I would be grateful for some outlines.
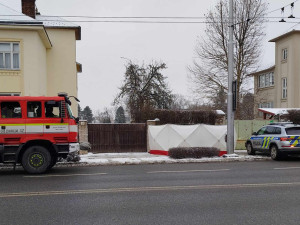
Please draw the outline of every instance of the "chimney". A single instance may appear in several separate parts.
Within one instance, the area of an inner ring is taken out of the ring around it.
[[[35,19],[35,14],[36,16],[35,11],[36,13],[35,9],[36,8],[35,6],[35,1],[37,0],[22,0],[22,13]]]

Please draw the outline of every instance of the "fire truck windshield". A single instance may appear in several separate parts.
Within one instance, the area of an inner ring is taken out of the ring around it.
[[[68,113],[70,117],[71,118],[75,119],[75,117],[73,115],[71,108],[69,104],[65,104],[67,105]]]

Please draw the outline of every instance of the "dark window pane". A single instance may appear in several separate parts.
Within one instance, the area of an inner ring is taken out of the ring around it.
[[[9,53],[5,53],[5,68],[7,69],[11,69],[11,54]]]
[[[265,134],[274,134],[275,132],[275,127],[269,126],[266,128]]]
[[[2,102],[1,105],[1,117],[4,118],[21,118],[22,116],[21,112],[21,108],[19,102]]]
[[[287,135],[300,135],[300,127],[293,127],[292,128],[288,128],[284,129],[286,130]]]
[[[275,133],[276,134],[281,134],[281,128],[277,127],[276,126]]]
[[[13,55],[13,68],[15,69],[19,69],[19,54],[15,53]]]
[[[3,70],[4,66],[4,57],[3,53],[0,53],[0,68],[2,68]]]
[[[257,131],[258,135],[263,135],[265,133],[266,127],[261,128],[258,132]]]
[[[49,101],[45,103],[45,116],[51,118],[59,118],[60,116],[60,101]]]
[[[37,118],[41,117],[41,102],[28,102],[27,105],[27,117],[30,118]]]

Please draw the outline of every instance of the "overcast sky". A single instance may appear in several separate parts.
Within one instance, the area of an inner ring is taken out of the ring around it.
[[[88,105],[92,108],[93,112],[111,106],[112,101],[117,94],[122,83],[125,70],[126,58],[138,63],[148,63],[152,61],[161,61],[166,63],[168,68],[162,73],[169,78],[167,80],[172,91],[192,98],[187,77],[187,66],[192,64],[197,37],[204,35],[205,24],[154,24],[120,23],[76,23],[82,27],[82,40],[77,41],[77,61],[83,64],[83,72],[78,74],[79,94],[82,108]],[[79,15],[84,16],[120,16],[137,17],[142,16],[150,17],[154,16],[197,17],[202,17],[208,10],[213,8],[217,0],[101,0],[37,0],[36,4],[41,14],[46,15],[69,16]],[[266,36],[263,43],[263,54],[261,58],[260,68],[265,68],[274,64],[274,43],[268,43],[269,40],[290,30],[294,24],[282,23],[266,23]],[[269,6],[269,11],[280,8],[293,2],[293,0],[268,0]],[[0,2],[21,12],[20,0],[0,0]],[[300,17],[300,2],[295,2],[294,16]],[[279,10],[267,16],[281,16]],[[290,13],[290,7],[286,7],[285,13],[287,17]],[[296,26],[292,29],[300,28]]]

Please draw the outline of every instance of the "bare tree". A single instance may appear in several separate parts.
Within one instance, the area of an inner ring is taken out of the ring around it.
[[[129,111],[133,122],[143,122],[143,114],[151,109],[168,109],[172,102],[172,96],[167,84],[165,80],[166,79],[161,72],[161,70],[166,69],[166,64],[154,62],[146,66],[142,65],[142,66],[135,64],[130,61],[126,66],[126,69],[124,82],[120,89],[120,93],[118,95],[115,99],[114,104],[118,104],[121,100],[125,98],[125,102],[127,107]]]
[[[184,96],[180,94],[173,94],[172,97],[173,100],[171,106],[170,104],[170,109],[177,110],[188,109],[192,103],[191,102],[191,101]]]
[[[240,111],[240,119],[245,120],[253,120],[254,118],[254,95],[251,93],[246,93],[243,97],[242,99]]]
[[[198,40],[195,50],[197,60],[194,60],[193,65],[189,67],[190,76],[195,86],[195,91],[204,94],[208,98],[214,98],[223,90],[228,91],[228,41],[227,39],[229,31],[228,14],[228,1],[224,0],[220,0],[213,10],[209,11],[206,17],[207,27],[206,25],[205,36]],[[266,13],[267,5],[263,0],[235,0],[234,11],[235,24],[234,27],[234,42],[235,46],[234,61],[235,65],[234,76],[237,81],[237,104],[236,118],[240,117],[240,103],[239,99],[242,93],[248,89],[247,78],[247,74],[254,72],[257,68],[261,51],[261,42],[264,35],[264,17]]]
[[[95,117],[94,115],[95,121],[95,122],[100,123],[111,123],[112,119],[110,118],[112,118],[111,111],[113,110],[106,108],[105,107],[103,112],[102,112],[98,110],[97,111]]]

